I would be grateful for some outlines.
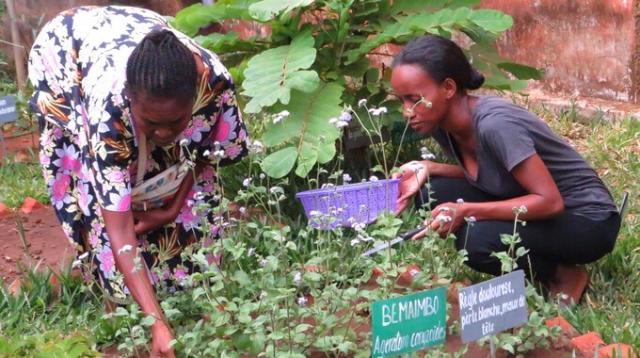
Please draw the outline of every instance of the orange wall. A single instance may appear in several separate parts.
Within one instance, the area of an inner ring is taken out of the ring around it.
[[[502,55],[513,60],[547,69],[545,81],[532,86],[541,87],[547,91],[569,95],[580,95],[627,101],[630,88],[630,75],[629,64],[633,47],[634,35],[633,4],[632,0],[482,0],[482,7],[498,9],[514,16],[514,27],[499,40],[499,49]]]

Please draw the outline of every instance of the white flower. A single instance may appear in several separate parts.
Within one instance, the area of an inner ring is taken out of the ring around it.
[[[473,216],[471,216],[467,218],[467,221],[471,223],[473,223],[477,221],[477,219]]]
[[[286,118],[291,114],[286,110],[283,111],[275,115],[272,120],[273,123],[276,124],[282,121],[282,120]]]
[[[366,226],[366,224],[362,222],[358,223],[356,221],[356,223],[352,225],[352,228],[357,231],[363,231]]]
[[[340,120],[345,122],[349,122],[352,120],[352,116],[348,111],[344,111],[340,114],[339,119]]]
[[[374,116],[379,116],[387,113],[387,108],[385,107],[380,107],[378,108],[373,108],[369,109],[369,113]]]
[[[266,178],[266,177],[265,173],[260,173],[259,178],[262,180]]]
[[[187,146],[189,142],[188,139],[184,138],[180,140],[179,145],[182,146]]]
[[[340,129],[348,126],[349,124],[348,122],[340,120],[339,120],[334,124],[336,128]]]
[[[241,207],[240,206],[239,211],[243,216],[245,214],[247,209],[245,208],[247,207]]]
[[[367,105],[367,99],[360,99],[357,104],[359,108],[360,107],[361,108]]]
[[[360,234],[357,236],[360,241],[365,242],[369,242],[374,240],[373,238],[367,235],[362,235]]]
[[[304,307],[308,302],[307,298],[303,296],[299,296],[297,300],[297,304],[302,307]]]
[[[464,204],[464,200],[462,198],[458,198],[456,201],[457,204]]]
[[[452,221],[452,217],[447,215],[441,214],[440,214],[435,218],[441,223],[445,223],[450,222]]]
[[[264,147],[262,143],[258,140],[254,140],[249,146],[250,153],[251,152],[255,154],[262,153],[264,149]]]
[[[264,268],[265,267],[268,265],[268,260],[264,259],[263,258],[260,262],[260,266]]]
[[[124,245],[118,250],[118,255],[122,254],[123,253],[130,252],[132,250],[132,246],[128,244]]]
[[[262,299],[266,298],[267,296],[267,295],[266,291],[262,290],[264,291],[261,291],[259,298]]]
[[[322,214],[321,212],[316,210],[313,210],[309,212],[310,217],[312,217],[312,218],[321,216]]]
[[[194,199],[199,201],[204,199],[205,195],[203,192],[199,191],[195,193],[193,197]]]
[[[213,155],[215,156],[213,157],[220,158],[224,158],[225,154],[225,151],[221,149],[214,151]]]
[[[253,178],[245,178],[242,183],[243,186],[245,187],[249,187],[251,183],[252,179]]]
[[[430,152],[426,147],[422,147],[420,148],[421,154],[421,158],[424,160],[433,160],[435,159],[435,155]]]
[[[369,180],[369,181],[374,182],[376,182],[380,179],[376,178],[378,177],[374,175],[370,177]]]
[[[294,284],[298,285],[298,286],[300,285],[302,280],[302,276],[301,272],[297,271],[294,274],[293,280]]]
[[[526,214],[527,212],[528,211],[526,206],[524,205],[522,205],[518,207],[514,207],[513,210],[514,214],[520,215],[522,214]]]
[[[255,249],[256,248],[252,247],[247,250],[247,255],[248,257],[252,257],[255,253]]]
[[[209,158],[211,154],[212,153],[208,150],[206,150],[203,152],[203,156],[206,158]]]
[[[355,246],[359,244],[360,242],[361,241],[357,238],[353,239],[352,239],[350,243],[351,243],[351,246]]]
[[[347,173],[346,173],[344,174],[343,175],[343,181],[346,183],[348,183],[352,181],[352,180],[351,176]]]
[[[275,186],[270,188],[270,193],[275,195],[276,194],[280,193],[284,193],[284,191],[281,187],[277,186]]]

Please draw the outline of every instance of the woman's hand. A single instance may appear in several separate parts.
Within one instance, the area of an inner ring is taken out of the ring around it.
[[[175,358],[175,352],[171,345],[171,342],[174,338],[172,333],[170,329],[165,322],[161,321],[156,321],[152,327],[151,332],[152,333],[151,358]]]
[[[163,207],[146,211],[132,211],[135,222],[134,229],[136,235],[139,235],[147,233],[155,229],[160,228],[174,221],[179,213],[179,209],[176,209],[175,205],[165,205]]]
[[[431,213],[432,217],[425,221],[424,225],[437,232],[441,238],[446,238],[450,233],[454,233],[463,225],[465,216],[465,204],[446,202],[448,203],[443,203],[434,208]]]
[[[430,167],[432,163],[429,161],[426,160],[422,161],[412,161],[402,165],[399,169],[403,172],[393,174],[392,178],[400,179],[396,214],[398,214],[404,210],[409,204],[410,200],[424,185],[428,179]]]

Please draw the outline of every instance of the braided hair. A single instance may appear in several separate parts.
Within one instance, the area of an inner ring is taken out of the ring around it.
[[[169,30],[164,29],[151,31],[136,47],[128,58],[126,72],[127,87],[131,95],[144,94],[151,97],[172,98],[191,100],[195,97],[197,84],[197,68],[193,53]]]
[[[454,42],[441,36],[433,35],[426,35],[410,41],[394,59],[393,63],[393,67],[404,64],[417,64],[433,78],[436,82],[441,83],[448,77],[455,81],[458,91],[473,90],[481,87],[485,80],[484,76],[475,69],[469,62],[461,48]]]

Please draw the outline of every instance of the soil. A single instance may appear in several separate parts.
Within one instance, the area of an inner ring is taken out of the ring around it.
[[[20,276],[21,271],[37,265],[40,269],[48,267],[57,272],[69,265],[73,257],[73,250],[62,230],[52,207],[46,207],[26,215],[20,212],[16,212],[7,216],[0,218],[0,277],[5,283],[10,284]],[[18,227],[21,220],[24,230],[24,243],[20,236]]]
[[[4,135],[4,144],[0,141],[0,159],[4,159],[7,155],[11,158],[15,158],[16,161],[25,161],[30,157],[28,154],[30,149],[35,152],[37,152],[38,144],[38,135],[36,132],[32,132],[15,135],[5,130]],[[1,166],[2,160],[0,160],[0,164]],[[6,153],[4,152],[6,147]]]

